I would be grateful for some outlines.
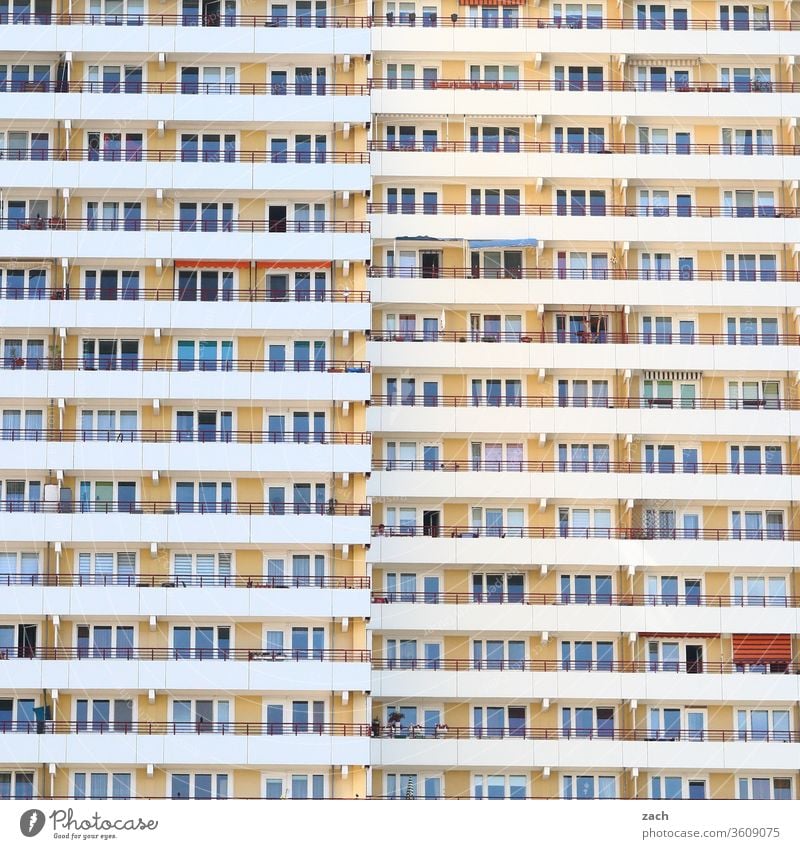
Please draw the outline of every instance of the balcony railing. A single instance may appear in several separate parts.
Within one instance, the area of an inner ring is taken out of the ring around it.
[[[74,148],[70,149],[28,148],[14,148],[0,151],[0,160],[21,161],[118,162],[199,163],[233,163],[256,164],[264,163],[283,164],[369,164],[369,152],[313,150],[252,151],[234,150],[162,150],[122,149]]]
[[[458,79],[392,78],[370,78],[368,85],[371,90],[420,90],[435,91],[440,90],[503,91],[574,92],[578,91],[595,92],[623,92],[642,93],[647,92],[668,93],[800,93],[800,83],[752,79],[747,80],[695,82],[666,80],[662,81],[654,80],[648,81],[589,79],[566,80],[554,79],[528,80],[474,80],[463,78]]]
[[[46,502],[42,500],[26,500],[7,497],[0,501],[0,511],[11,513],[50,513],[71,514],[75,513],[124,514],[218,514],[248,516],[314,515],[321,516],[370,516],[370,508],[368,504],[334,502],[330,500],[323,503],[289,502],[254,502],[202,500],[198,501],[185,500],[167,501],[111,500]]]
[[[65,26],[78,25],[101,26],[174,26],[191,28],[202,27],[212,28],[229,27],[324,28],[369,28],[372,24],[372,17],[329,15],[325,13],[310,15],[291,16],[279,14],[267,15],[239,15],[226,13],[206,14],[191,12],[179,14],[107,13],[85,14],[38,12],[26,10],[0,14],[0,25],[54,25]]]
[[[522,724],[511,726],[441,726],[436,727],[414,726],[381,726],[378,734],[373,735],[386,739],[471,740],[521,739],[526,740],[610,740],[624,742],[715,742],[719,743],[750,742],[794,743],[800,742],[800,732],[790,731],[741,731],[734,729],[699,730],[680,728],[671,728],[667,730],[630,729],[610,727],[575,728],[575,729],[527,726]]]
[[[370,403],[375,406],[442,408],[467,407],[516,408],[522,407],[544,409],[555,408],[614,409],[709,410],[800,410],[800,399],[760,398],[747,399],[737,398],[668,398],[601,396],[596,397],[578,396],[470,395],[459,396],[449,395],[426,396],[420,395],[379,395],[372,395]]]
[[[8,370],[87,371],[184,372],[211,372],[330,373],[334,372],[365,373],[370,371],[370,363],[366,361],[336,360],[261,360],[239,359],[144,358],[134,354],[109,355],[90,357],[67,358],[48,356],[29,356],[25,357],[4,355],[0,358],[0,369]]]
[[[311,302],[356,303],[370,303],[371,293],[365,290],[350,291],[346,290],[309,288],[282,288],[270,290],[256,287],[248,288],[228,288],[216,284],[212,287],[204,287],[201,283],[193,287],[178,286],[157,288],[141,287],[136,283],[108,286],[103,284],[93,287],[68,286],[64,287],[39,285],[26,287],[22,285],[4,285],[0,280],[0,298],[13,301],[27,300],[145,301],[169,301],[213,303],[232,302],[307,303]]]
[[[207,431],[146,429],[142,430],[128,429],[60,429],[38,430],[24,427],[16,428],[0,427],[0,441],[10,441],[71,443],[80,442],[151,443],[243,444],[251,445],[272,444],[320,445],[371,445],[372,436],[369,432],[310,431],[280,431],[213,430]]]
[[[84,80],[12,80],[0,82],[0,93],[60,93],[83,94],[148,94],[191,95],[308,96],[366,96],[369,92],[369,84],[314,82],[244,83],[183,81],[147,82],[139,80],[92,81]]]
[[[393,659],[373,656],[372,663],[373,669],[385,671],[495,671],[556,672],[576,671],[581,672],[638,673],[719,674],[751,674],[755,675],[800,674],[800,664],[787,661],[754,664],[749,661],[744,663],[699,661],[687,663],[668,661],[633,660],[627,661],[605,660],[499,660],[443,659],[409,658]]]
[[[306,661],[327,662],[350,662],[369,663],[371,658],[371,651],[356,649],[291,649],[275,650],[252,648],[223,649],[219,648],[186,648],[80,647],[38,647],[34,649],[0,649],[0,660],[19,658],[52,661],[92,660],[180,661],[185,660],[267,662],[302,662]]]
[[[523,266],[506,268],[438,266],[390,266],[370,265],[366,271],[369,278],[421,278],[521,280],[579,280],[652,281],[656,282],[669,281],[687,282],[692,281],[759,282],[800,282],[800,272],[774,269],[744,270],[677,268],[597,268],[537,267]]]
[[[565,605],[635,606],[736,607],[774,607],[793,608],[800,607],[800,596],[706,595],[673,594],[595,593],[564,592],[560,593],[490,592],[441,592],[372,590],[372,604],[488,604]]]
[[[208,720],[181,722],[148,722],[92,720],[64,721],[58,720],[24,721],[0,721],[0,734],[20,733],[25,734],[109,734],[162,735],[185,734],[220,734],[254,736],[307,735],[357,737],[369,737],[372,729],[366,724],[318,722],[276,723],[244,722],[215,722]]]
[[[617,332],[600,329],[550,331],[540,330],[536,331],[522,330],[516,331],[484,330],[447,331],[436,329],[428,330],[373,330],[368,332],[370,342],[446,342],[537,343],[541,344],[560,343],[583,344],[587,343],[681,345],[744,345],[793,346],[800,345],[800,334],[793,334],[745,332],[698,333],[693,331],[684,333],[658,330],[647,332]]]
[[[504,203],[491,204],[471,203],[440,203],[436,201],[422,203],[400,202],[367,203],[367,214],[416,215],[462,215],[499,217],[544,216],[573,217],[638,217],[661,218],[722,218],[753,219],[800,218],[800,206],[715,206],[693,204],[664,206],[627,204],[623,205],[609,204],[604,201],[595,203],[536,204]]]
[[[669,154],[686,155],[766,155],[800,156],[800,145],[763,143],[759,142],[747,144],[647,143],[594,141],[530,142],[498,139],[497,141],[402,141],[374,140],[368,143],[369,151],[396,152],[456,153],[461,152],[502,153],[545,153],[663,155]]]
[[[586,460],[529,461],[519,460],[413,460],[372,458],[372,470],[385,472],[398,471],[461,472],[569,473],[670,474],[755,475],[800,475],[800,464],[748,462],[727,463],[691,462],[634,461]]]
[[[147,232],[258,233],[367,233],[371,230],[368,221],[360,221],[268,219],[215,219],[211,220],[191,219],[150,219],[130,216],[120,219],[44,217],[38,216],[34,218],[0,218],[0,228],[15,231],[42,230],[116,232]]]
[[[772,527],[756,529],[720,528],[686,528],[610,527],[500,526],[482,527],[466,525],[456,526],[391,525],[380,523],[372,527],[372,537],[416,537],[437,538],[442,537],[472,539],[480,538],[501,539],[588,539],[622,540],[723,541],[734,540],[757,541],[800,541],[800,530],[793,530],[782,527]]]
[[[305,575],[301,576],[197,575],[178,574],[172,575],[137,574],[20,574],[0,573],[0,586],[63,587],[117,587],[140,588],[207,588],[284,589],[370,589],[370,578],[366,576]]]

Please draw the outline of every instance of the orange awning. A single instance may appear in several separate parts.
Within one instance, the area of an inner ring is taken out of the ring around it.
[[[789,663],[792,658],[791,636],[787,634],[733,634],[733,658],[736,663],[755,663],[784,661]]]
[[[277,268],[284,269],[323,269],[331,267],[331,261],[305,261],[274,260],[270,261],[257,261],[256,266],[260,269],[266,268],[273,269]]]
[[[206,260],[175,260],[175,268],[206,269],[214,269],[249,268],[251,262],[247,261]]]

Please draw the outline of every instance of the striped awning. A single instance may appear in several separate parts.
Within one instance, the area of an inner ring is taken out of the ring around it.
[[[462,6],[519,6],[524,5],[525,0],[459,0],[459,4]]]
[[[249,261],[206,260],[175,260],[174,264],[176,268],[205,269],[216,269],[249,268],[250,264]]]
[[[759,663],[784,661],[789,663],[792,659],[791,634],[733,634],[733,658],[736,663]]]

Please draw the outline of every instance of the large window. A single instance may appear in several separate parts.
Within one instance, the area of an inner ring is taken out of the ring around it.
[[[74,772],[73,777],[73,798],[78,799],[94,799],[99,800],[112,798],[119,800],[130,799],[132,794],[132,778],[131,773],[116,772],[112,773],[102,772]]]
[[[230,797],[230,782],[228,773],[172,773],[169,779],[172,799],[225,799]]]
[[[47,273],[45,269],[26,269],[0,268],[0,297],[10,300],[20,300],[24,299],[43,300],[47,295]]]
[[[232,575],[232,553],[188,553],[186,554],[175,554],[173,562],[175,584],[179,586],[201,584],[227,583]]]

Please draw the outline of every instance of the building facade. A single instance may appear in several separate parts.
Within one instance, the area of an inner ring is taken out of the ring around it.
[[[800,703],[796,480],[800,368],[798,145],[800,16],[796,4],[459,2],[255,2],[207,0],[0,0],[0,403],[0,798],[797,798]]]

